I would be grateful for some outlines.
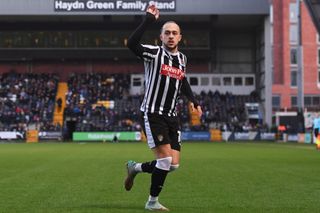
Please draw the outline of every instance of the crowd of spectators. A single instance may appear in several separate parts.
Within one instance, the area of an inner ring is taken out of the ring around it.
[[[68,81],[68,87],[69,89],[66,95],[66,101],[68,106],[83,104],[94,104],[101,100],[108,100],[120,99],[124,98],[129,95],[130,83],[130,76],[128,75],[119,74],[97,73],[85,73],[81,74],[72,74]]]
[[[256,123],[249,123],[247,117],[245,107],[245,103],[255,103],[259,101],[258,96],[254,93],[247,95],[234,95],[230,93],[222,94],[217,91],[213,92],[211,91],[207,92],[202,92],[195,97],[199,102],[202,108],[203,114],[200,119],[201,121],[199,126],[190,126],[190,114],[187,106],[188,102],[186,98],[182,96],[177,105],[177,110],[178,110],[183,130],[187,130],[204,131],[211,129],[220,129],[223,131],[243,131],[250,130],[256,127]]]
[[[77,119],[76,131],[125,131],[139,130],[142,128],[138,125],[137,112],[138,108],[133,101],[136,98],[129,96],[130,84],[130,76],[121,74],[95,73],[86,73],[84,74],[72,75],[68,81],[68,91],[66,95],[66,102],[65,117],[73,117]],[[104,104],[101,102],[106,102],[107,100],[109,104]]]
[[[142,95],[137,95],[133,96],[129,95],[130,85],[130,79],[128,75],[99,73],[85,73],[71,76],[68,82],[69,90],[66,95],[66,100],[67,106],[65,110],[65,116],[71,116],[77,119],[76,131],[130,131],[141,130],[140,121],[141,116],[139,111]],[[258,96],[254,93],[247,95],[234,95],[230,93],[221,94],[217,91],[213,92],[202,92],[196,96],[200,103],[203,109],[203,114],[201,118],[201,126],[190,126],[190,116],[187,99],[182,95],[177,104],[177,109],[183,130],[208,130],[212,128],[218,128],[224,131],[228,130],[235,131],[244,131],[254,128],[253,124],[248,123],[245,108],[245,103],[250,102],[258,102]],[[96,104],[100,101],[114,101],[113,107],[107,107],[102,104]]]
[[[30,124],[36,124],[40,129],[43,122],[52,123],[55,102],[55,98],[57,90],[58,77],[54,74],[49,74],[17,73],[13,71],[0,75],[0,131],[26,131]]]
[[[68,81],[68,90],[66,94],[66,107],[64,110],[64,118],[72,118],[76,120],[76,131],[141,131],[141,125],[140,105],[143,95],[130,95],[130,76],[122,74],[96,73],[86,73],[82,74],[72,74]],[[58,77],[54,74],[38,74],[26,73],[22,74],[11,71],[11,72],[0,75],[0,131],[23,131],[27,130],[30,124],[35,124],[36,129],[43,131],[59,131],[63,128],[59,125],[52,125],[57,89]],[[208,130],[212,128],[224,130],[239,131],[245,131],[250,130],[255,127],[248,122],[245,107],[245,103],[250,102],[259,102],[258,96],[254,93],[247,95],[234,95],[230,93],[221,94],[217,91],[213,92],[202,92],[195,96],[202,106],[203,112],[199,126],[190,126],[190,115],[187,99],[182,95],[177,104],[177,109],[183,130]]]
[[[259,102],[259,98],[255,92],[253,92],[249,95],[233,95],[232,93],[228,93],[222,94],[217,91],[213,92],[209,91],[210,92],[202,92],[196,96],[199,101],[203,109],[203,115],[201,118],[202,129],[210,129],[214,128],[216,129],[220,129],[224,131],[228,130],[233,131],[244,131],[248,128],[253,128],[257,123],[248,123],[247,115],[245,108],[245,103],[255,103]]]

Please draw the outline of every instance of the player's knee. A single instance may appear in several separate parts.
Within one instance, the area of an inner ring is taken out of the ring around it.
[[[156,167],[163,170],[170,171],[171,161],[172,163],[172,157],[167,157],[163,158],[157,159]]]
[[[170,172],[176,171],[179,167],[179,164],[175,164],[174,166],[173,163],[170,167]]]

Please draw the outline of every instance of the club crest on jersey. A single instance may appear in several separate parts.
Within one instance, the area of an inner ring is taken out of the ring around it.
[[[184,71],[175,67],[170,66],[165,64],[163,64],[162,63],[161,68],[160,74],[163,75],[168,76],[172,78],[179,79],[177,80],[182,80],[185,76],[185,75]]]

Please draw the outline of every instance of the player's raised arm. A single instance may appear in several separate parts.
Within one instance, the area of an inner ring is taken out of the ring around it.
[[[146,11],[146,12],[151,14],[155,17],[156,21],[159,17],[160,13],[158,9],[153,5],[152,5],[148,6],[148,7]]]
[[[129,37],[127,45],[130,50],[134,52],[137,56],[142,57],[143,49],[142,45],[140,43],[142,37],[144,33],[148,26],[155,22],[159,17],[159,10],[153,5],[149,5],[146,11],[146,15],[143,21],[133,33]]]

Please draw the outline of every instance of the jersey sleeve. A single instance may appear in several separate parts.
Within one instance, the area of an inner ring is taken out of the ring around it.
[[[138,57],[147,60],[154,58],[156,54],[159,49],[157,46],[147,45],[142,45],[140,42],[142,37],[148,26],[155,22],[155,16],[152,14],[147,12],[145,17],[143,21],[142,22],[130,36],[127,44],[128,48]]]
[[[141,58],[146,61],[150,61],[156,58],[160,49],[159,46],[148,45],[144,45],[143,43],[142,48],[142,53],[140,57]]]
[[[192,102],[196,108],[199,104],[197,100],[196,100],[194,96],[191,88],[189,82],[188,82],[186,77],[184,77],[182,81],[181,91],[183,95],[185,95],[188,99],[188,100]]]
[[[194,96],[193,92],[188,81],[186,76],[185,76],[182,81],[181,89],[181,93],[187,97],[189,101],[191,101],[197,109],[197,106],[199,106],[199,103]],[[185,67],[185,74],[187,70],[186,69],[187,59],[186,55],[182,54],[183,63]]]

